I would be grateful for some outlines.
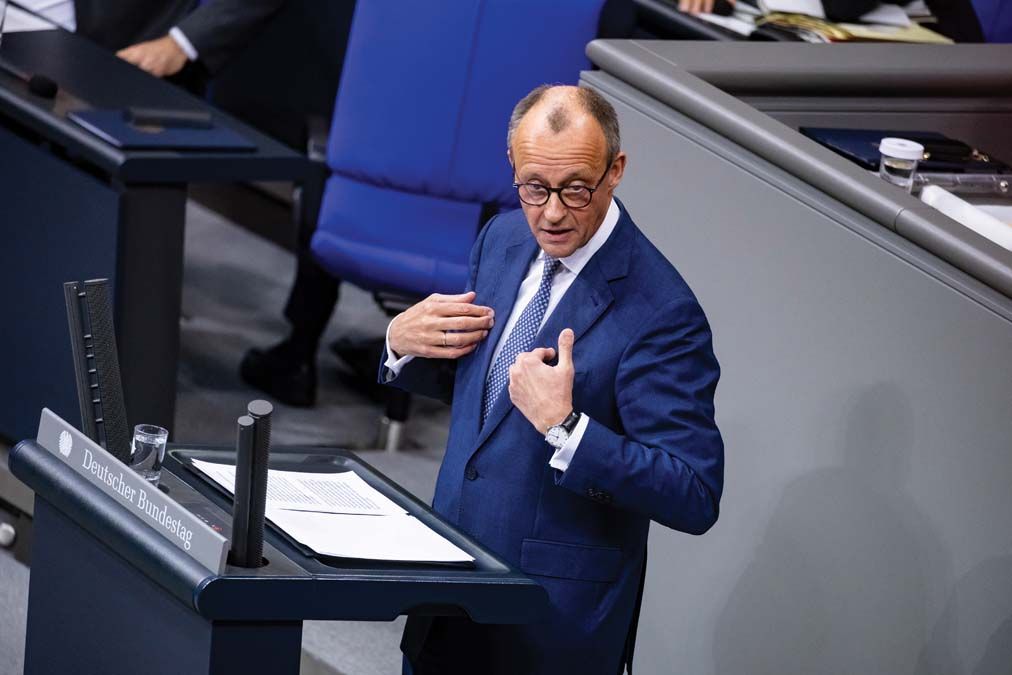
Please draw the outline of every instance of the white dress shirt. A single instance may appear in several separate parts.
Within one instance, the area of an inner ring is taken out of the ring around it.
[[[18,0],[19,4],[38,15],[47,19],[71,32],[76,31],[76,18],[74,0]],[[181,29],[177,27],[172,27],[169,32],[170,36],[184,53],[190,61],[195,61],[199,58],[199,54]]]
[[[169,31],[169,35],[186,55],[189,61],[196,61],[199,57],[198,52],[187,37],[179,27],[172,27]]]
[[[547,308],[539,328],[544,326],[568,289],[590,259],[606,242],[617,224],[621,212],[613,199],[602,224],[588,242],[567,257],[560,259],[561,264],[553,279]],[[508,337],[524,309],[534,297],[540,284],[546,253],[541,249],[530,265],[527,274],[521,284],[514,304],[489,363],[494,364]],[[561,472],[567,469],[589,423],[589,418],[582,413],[580,419],[565,445],[554,453],[548,464]],[[415,357],[409,355],[396,358],[389,345],[389,324],[386,343],[388,358],[384,365],[389,371],[388,381],[397,377],[404,366]],[[505,391],[499,395],[509,395]]]

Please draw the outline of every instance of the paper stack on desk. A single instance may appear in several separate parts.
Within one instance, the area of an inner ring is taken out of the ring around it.
[[[322,555],[349,558],[405,562],[470,563],[474,558],[435,532],[366,482],[353,471],[329,473],[282,471],[270,469],[268,473],[267,500],[267,519],[303,545]],[[193,466],[234,495],[235,466],[192,460]]]
[[[712,23],[754,40],[801,41],[814,43],[857,42],[864,41],[948,44],[952,40],[924,26],[937,21],[922,0],[916,0],[904,6],[891,3],[880,3],[861,15],[851,13],[845,18],[838,16],[833,19],[828,18],[823,0],[741,0],[734,4],[732,15],[726,16],[703,13],[696,15],[698,19]]]
[[[443,563],[473,563],[473,558],[409,514],[379,516],[351,515],[277,509],[268,509],[267,518],[298,541],[320,554],[338,557],[389,561]]]

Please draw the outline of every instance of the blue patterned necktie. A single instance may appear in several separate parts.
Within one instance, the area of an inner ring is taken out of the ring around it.
[[[481,418],[482,425],[507,384],[509,370],[519,354],[530,349],[538,332],[548,306],[553,278],[560,265],[560,260],[546,256],[541,281],[537,292],[522,312],[517,322],[514,326],[488,374],[483,391]]]

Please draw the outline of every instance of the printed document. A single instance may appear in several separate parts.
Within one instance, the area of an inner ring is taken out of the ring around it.
[[[352,471],[337,473],[323,473],[284,471],[268,469],[267,507],[272,508],[347,514],[380,515],[404,514],[405,510],[383,495]],[[235,466],[193,460],[194,466],[228,491],[233,494],[235,489]]]
[[[404,562],[453,563],[472,563],[474,558],[438,534],[367,483],[353,471],[330,473],[283,471],[270,469],[268,473],[266,517],[276,526],[300,543],[318,554],[337,557]],[[193,466],[233,495],[235,483],[235,466],[193,459]]]
[[[338,557],[405,562],[462,563],[474,562],[474,558],[438,534],[410,514],[390,515],[377,517],[276,509],[269,509],[266,517],[286,533],[319,554]]]

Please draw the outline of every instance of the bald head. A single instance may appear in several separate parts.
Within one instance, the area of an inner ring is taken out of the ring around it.
[[[589,122],[597,126],[603,137],[607,154],[605,163],[610,163],[620,150],[620,136],[617,116],[612,105],[593,89],[572,86],[554,85],[541,85],[524,97],[515,107],[510,119],[507,138],[508,148],[512,150],[516,134],[522,123],[526,126],[544,127],[551,133],[560,134],[575,124],[585,124]]]
[[[565,258],[587,243],[600,228],[612,204],[612,196],[624,173],[627,158],[620,150],[617,118],[611,105],[591,89],[560,86],[543,86],[534,90],[518,103],[511,117],[508,136],[509,159],[513,169],[520,202],[532,233],[543,251],[556,258]]]

